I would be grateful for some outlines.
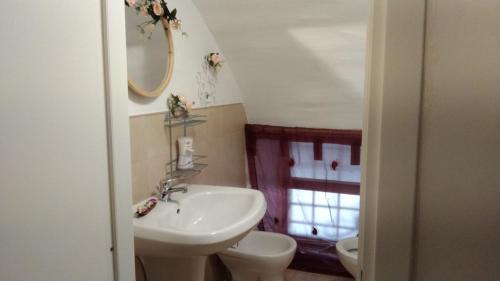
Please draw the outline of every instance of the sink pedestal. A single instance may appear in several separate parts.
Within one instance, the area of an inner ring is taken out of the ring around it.
[[[165,257],[141,257],[141,259],[144,263],[145,270],[148,281],[204,281],[207,256],[196,256],[194,257],[171,257],[173,258]]]

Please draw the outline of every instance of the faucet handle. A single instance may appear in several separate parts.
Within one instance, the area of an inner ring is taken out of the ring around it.
[[[180,181],[185,180],[185,178],[183,177],[176,177],[172,178],[168,178],[162,179],[159,183],[156,188],[160,193],[163,192],[170,187],[171,187],[175,185]]]
[[[162,179],[156,187],[156,189],[160,192],[166,191],[165,190],[171,183],[170,179]]]
[[[165,184],[170,187],[175,185],[181,181],[185,180],[185,177],[179,176],[177,177],[169,178],[165,180]]]

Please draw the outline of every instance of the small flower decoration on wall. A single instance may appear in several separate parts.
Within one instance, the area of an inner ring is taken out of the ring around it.
[[[219,53],[211,53],[206,56],[207,63],[208,61],[209,66],[211,66],[213,70],[217,71],[222,68],[223,58]]]
[[[170,112],[173,117],[181,117],[185,118],[189,116],[189,111],[191,111],[192,107],[194,104],[194,102],[188,101],[184,96],[172,93],[171,94],[167,100],[167,106]]]
[[[125,0],[125,5],[136,10],[137,14],[146,17],[151,17],[151,20],[148,20],[141,24],[137,26],[138,29],[141,34],[146,35],[148,39],[150,39],[153,31],[155,30],[157,24],[162,18],[168,22],[170,26],[173,30],[180,30],[183,36],[188,34],[182,31],[181,22],[177,17],[177,9],[169,10],[167,3],[163,0]]]

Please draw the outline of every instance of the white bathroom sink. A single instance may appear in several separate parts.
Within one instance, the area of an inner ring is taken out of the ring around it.
[[[206,256],[224,250],[243,238],[262,218],[266,210],[266,204],[264,196],[260,191],[244,188],[196,185],[190,185],[187,193],[174,193],[170,198],[174,201],[168,202],[158,201],[157,206],[145,217],[133,219],[135,242],[135,255],[153,257],[181,257]],[[141,201],[134,209],[139,205],[143,205]]]

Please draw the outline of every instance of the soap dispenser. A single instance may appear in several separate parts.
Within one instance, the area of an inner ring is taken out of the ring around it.
[[[186,137],[181,137],[178,139],[179,153],[177,168],[181,170],[186,169],[191,169],[194,167],[193,160],[193,139],[192,137],[188,137],[184,136]]]

